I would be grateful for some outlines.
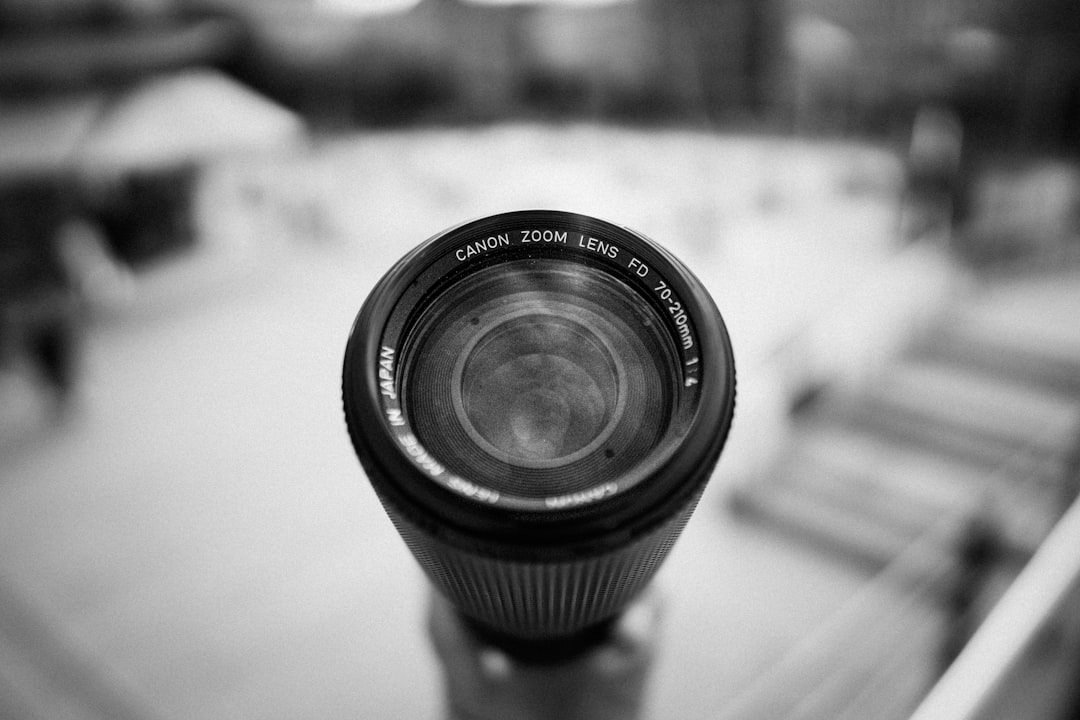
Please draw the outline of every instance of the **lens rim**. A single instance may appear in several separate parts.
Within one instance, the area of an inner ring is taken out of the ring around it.
[[[345,418],[353,445],[379,498],[420,528],[453,545],[500,556],[539,558],[614,548],[658,526],[699,493],[711,473],[727,436],[735,408],[735,369],[730,340],[723,319],[702,283],[670,253],[639,233],[597,218],[554,210],[529,210],[499,214],[463,223],[431,237],[395,264],[374,287],[356,318],[346,348],[342,382]],[[669,330],[679,352],[683,380],[673,422],[676,438],[661,445],[622,482],[588,497],[570,498],[564,503],[530,505],[498,498],[466,479],[452,475],[410,435],[407,417],[392,407],[401,381],[396,352],[408,342],[405,336],[418,308],[447,286],[480,269],[512,258],[554,258],[575,260],[624,280],[671,322]],[[543,230],[565,242],[543,242]],[[519,242],[539,230],[538,242]]]

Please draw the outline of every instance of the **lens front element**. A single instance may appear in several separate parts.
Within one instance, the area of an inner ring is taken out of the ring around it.
[[[583,457],[609,437],[625,406],[625,372],[596,330],[553,310],[556,306],[535,298],[530,307],[492,327],[479,327],[475,344],[460,355],[453,378],[454,408],[469,437],[494,457],[510,464],[527,467],[556,467]]]
[[[664,333],[655,310],[640,302],[631,288],[602,272],[556,260],[499,262],[461,279],[429,302],[404,349],[404,406],[421,443],[453,471],[503,496],[535,500],[585,491],[625,475],[652,451],[667,429],[677,391],[677,362],[670,338]]]

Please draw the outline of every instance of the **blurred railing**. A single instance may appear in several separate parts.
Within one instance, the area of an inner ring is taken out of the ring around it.
[[[910,720],[989,720],[999,718],[1024,718],[1028,720],[1065,717],[1067,712],[1075,711],[1079,694],[1075,681],[1080,674],[1080,501],[1076,501],[1059,522],[959,656],[915,712]]]
[[[801,413],[791,443],[804,443],[827,427],[826,443],[814,447],[823,457],[796,452],[769,478],[742,492],[735,508],[849,560],[889,558],[863,590],[741,692],[718,716],[723,720],[1006,720],[1075,720],[1080,697],[1080,503],[1077,498],[1080,418],[1080,394],[1069,378],[1078,378],[1075,354],[1023,342],[1019,354],[1001,346],[999,332],[956,334],[951,321],[943,324],[942,336],[918,345],[857,394],[816,400],[817,409]],[[944,452],[955,464],[912,463],[903,474],[888,465]],[[866,433],[872,449],[904,447],[911,455],[869,452],[852,439]],[[922,491],[952,489],[947,502],[926,503]],[[835,474],[833,465],[857,450],[855,469]],[[907,542],[890,530],[894,524],[907,528]]]
[[[989,538],[991,543],[1002,540],[981,518],[966,513],[946,514],[892,561],[869,584],[725,707],[719,720],[761,720],[765,718],[793,720],[1004,720],[1010,718],[1041,720],[1071,718],[1080,694],[1074,684],[1080,675],[1080,504],[1077,500],[1059,522],[942,676],[942,666],[951,659],[950,644],[963,643],[967,632],[956,624],[964,619],[950,596],[977,593],[991,568],[982,567],[988,558],[972,557],[971,548]],[[1024,453],[1017,453],[995,476],[1025,466]]]
[[[868,718],[899,720],[906,717],[933,681],[945,613],[933,611],[960,569],[959,554],[941,551],[943,547],[958,546],[967,530],[967,518],[947,515],[911,545],[850,600],[759,678],[719,714],[720,720],[800,719],[861,720]]]

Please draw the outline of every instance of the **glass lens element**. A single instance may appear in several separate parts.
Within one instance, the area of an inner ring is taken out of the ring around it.
[[[572,310],[558,304],[521,300],[509,303],[510,307],[527,306],[507,317],[495,312],[495,327],[478,329],[476,346],[462,354],[461,372],[454,375],[455,409],[466,431],[493,456],[521,466],[550,467],[580,459],[609,437],[625,406],[621,364],[604,341],[601,331],[569,316]]]
[[[656,448],[668,427],[677,392],[678,371],[672,342],[655,310],[618,279],[588,267],[552,259],[506,262],[474,273],[443,291],[417,320],[405,353],[404,406],[423,446],[460,476],[505,494],[536,498],[581,491],[623,476]]]

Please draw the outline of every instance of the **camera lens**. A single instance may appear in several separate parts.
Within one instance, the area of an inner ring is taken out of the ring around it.
[[[651,578],[691,514],[723,446],[734,409],[734,363],[724,323],[701,283],[666,251],[637,233],[594,218],[552,211],[525,211],[476,220],[434,236],[396,264],[376,286],[361,309],[346,348],[343,381],[345,416],[354,447],[388,515],[435,586],[477,625],[507,640],[559,642],[588,633],[616,615]]]

